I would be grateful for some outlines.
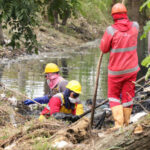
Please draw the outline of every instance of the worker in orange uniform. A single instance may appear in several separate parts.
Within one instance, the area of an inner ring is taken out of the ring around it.
[[[135,94],[135,86],[133,82],[134,81],[136,81],[137,74],[140,69],[138,64],[137,49],[137,41],[139,29],[139,24],[136,22],[132,22],[128,19],[126,7],[122,4],[120,3],[116,3],[112,8],[111,14],[113,18],[114,24],[108,27],[107,28],[101,40],[100,46],[100,50],[104,53],[110,52],[108,71],[108,93],[109,103],[115,123],[115,125],[113,129],[117,129],[123,126],[124,125],[128,125],[130,120],[130,116],[132,111],[133,103],[133,98]]]
[[[80,101],[79,98],[80,93],[81,95],[81,86],[79,82],[75,80],[72,80],[67,84],[66,89],[63,93],[59,93],[53,96],[50,100],[48,104],[41,113],[39,120],[43,120],[50,116],[52,116],[56,118],[56,119],[60,119],[69,121],[73,122],[77,121],[80,117],[81,114],[83,114],[83,106]]]

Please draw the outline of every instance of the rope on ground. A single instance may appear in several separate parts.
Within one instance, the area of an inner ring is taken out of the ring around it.
[[[143,110],[147,113],[149,114],[150,112],[147,110],[145,108],[141,103],[137,101],[133,98],[134,103],[140,105]],[[131,98],[133,97],[127,92],[128,96]]]

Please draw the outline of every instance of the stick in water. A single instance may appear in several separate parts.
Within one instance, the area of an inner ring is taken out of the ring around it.
[[[7,87],[2,83],[0,83],[1,87],[2,86],[6,89],[12,92],[20,95],[28,99],[29,99],[39,105],[43,107],[43,105],[30,98],[19,92],[11,89]]]

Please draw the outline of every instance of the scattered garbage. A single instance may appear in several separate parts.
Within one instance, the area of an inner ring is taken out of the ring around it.
[[[10,102],[13,106],[17,106],[17,100],[14,96],[9,98],[8,97],[8,101],[10,101]]]
[[[146,115],[147,115],[147,113],[143,111],[132,115],[131,114],[130,123],[132,123],[137,122],[140,118]]]

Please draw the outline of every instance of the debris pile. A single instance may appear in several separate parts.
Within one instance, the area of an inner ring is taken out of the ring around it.
[[[76,144],[80,143],[85,140],[89,138],[90,137],[89,126],[90,123],[88,118],[85,117],[80,120],[69,126],[68,128],[59,130],[52,139],[51,141],[52,145],[52,147],[61,148],[68,147],[71,146],[72,148],[72,144]],[[64,143],[63,146],[64,147],[62,147],[62,143]]]
[[[9,118],[8,120],[9,116],[9,115],[7,111],[6,112],[6,108],[2,107],[0,107],[0,126],[6,126],[4,125],[8,122]]]
[[[23,147],[27,147],[28,145],[28,149],[32,149],[33,143],[34,145],[36,140],[36,142],[40,141],[44,141],[45,139],[45,143],[48,143],[47,147],[59,148],[59,146],[60,144],[64,146],[63,148],[66,146],[72,145],[80,143],[89,138],[90,134],[89,129],[89,119],[85,118],[83,118],[75,123],[69,126],[65,123],[60,121],[58,121],[53,118],[52,118],[40,123],[38,120],[33,120],[29,122],[23,127],[17,130],[19,131],[5,140],[1,141],[0,148],[7,149],[8,149],[11,147],[13,149],[23,149]],[[66,143],[65,145],[61,143]]]

